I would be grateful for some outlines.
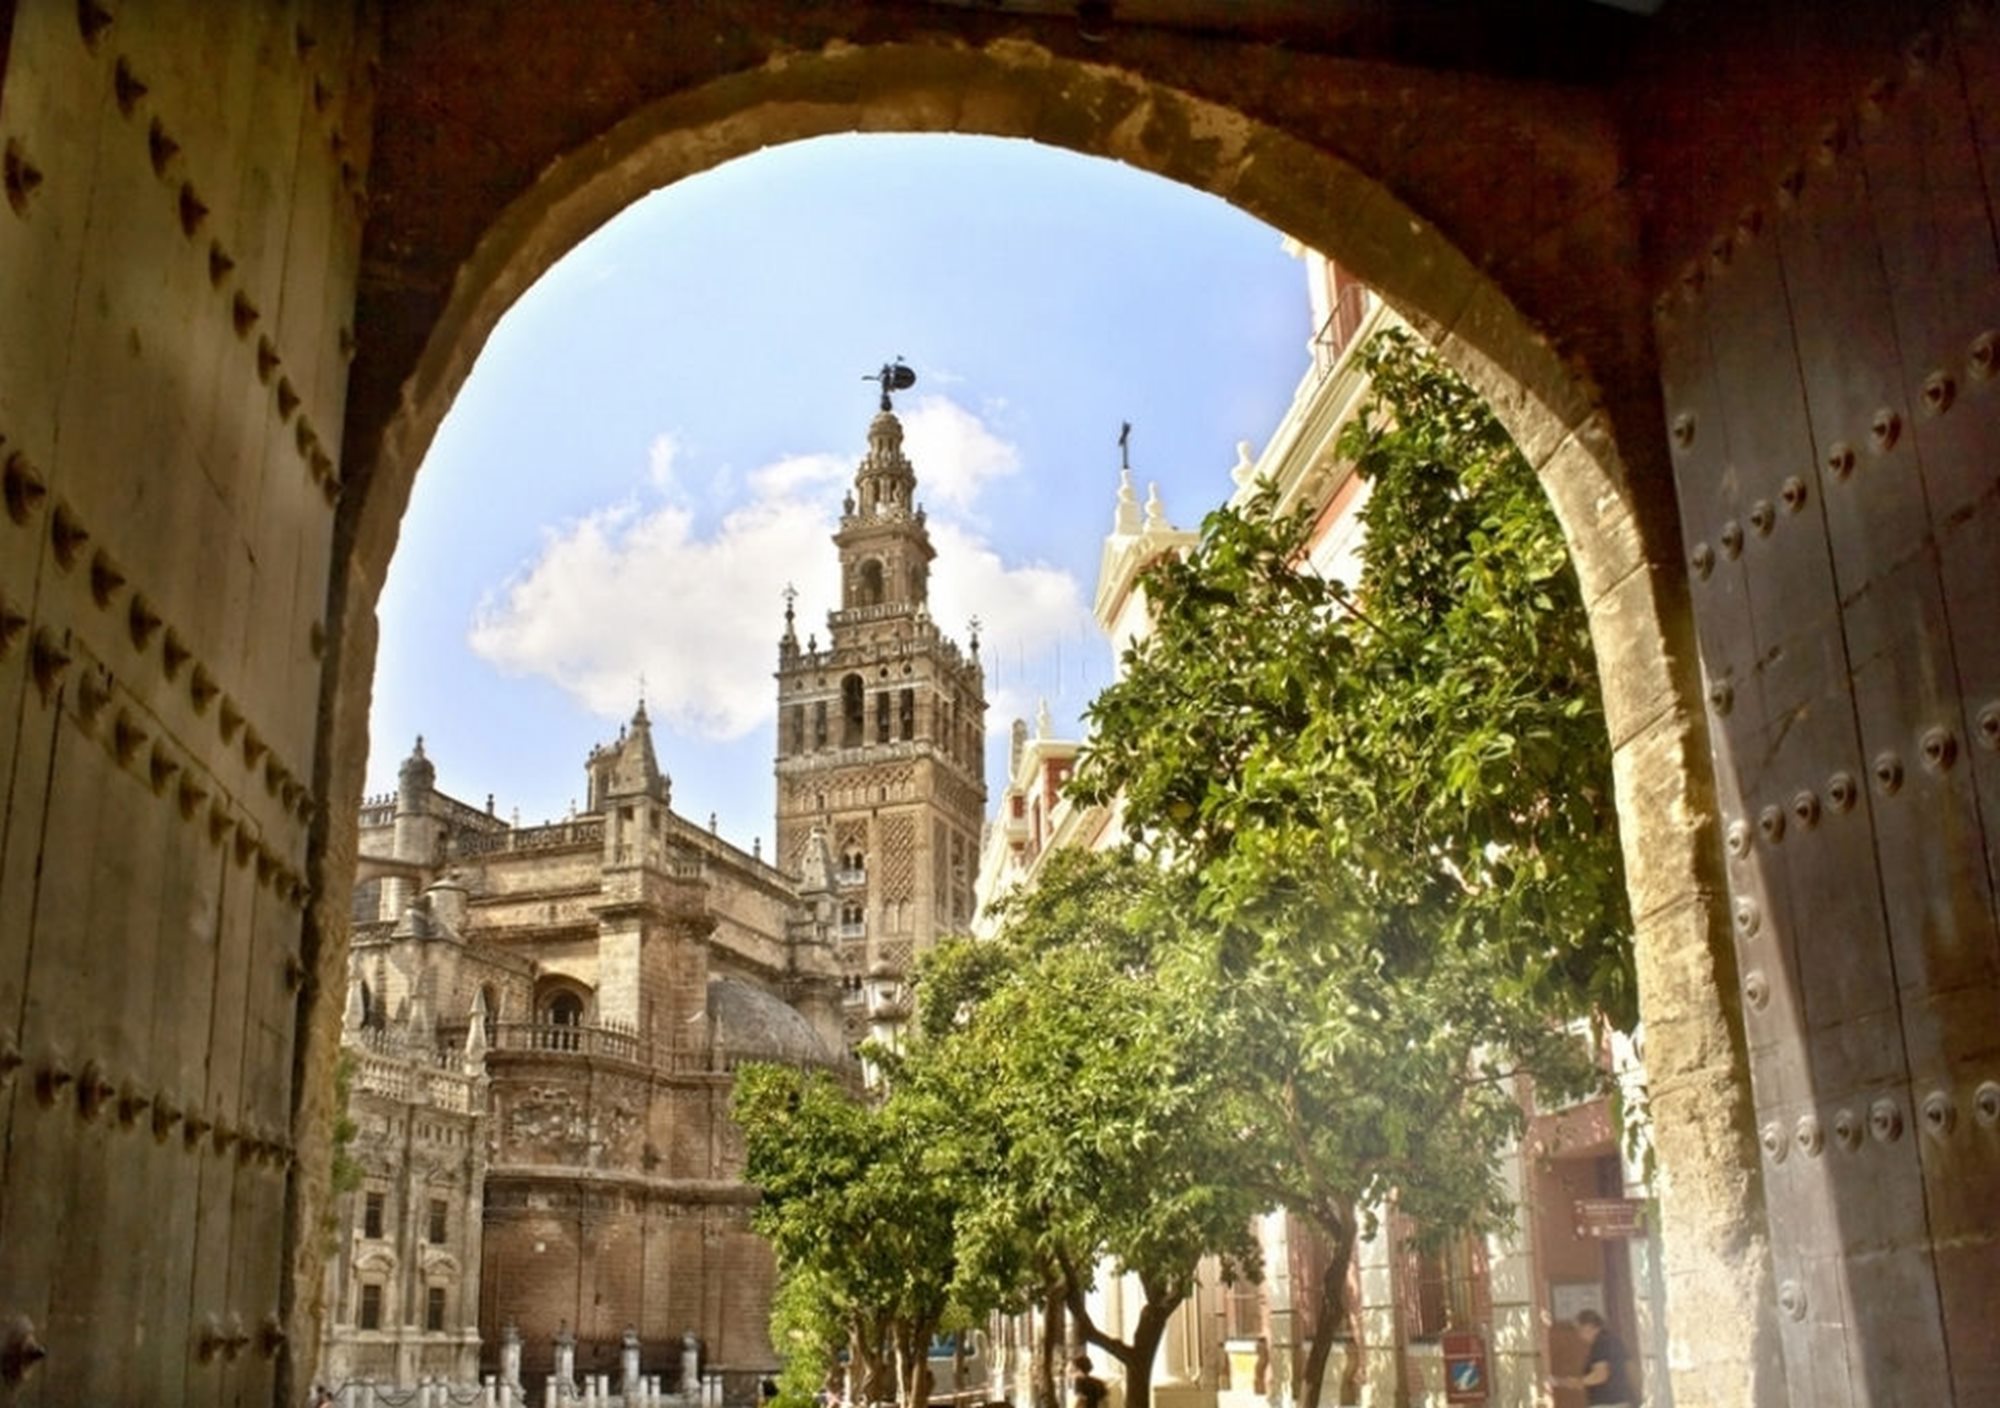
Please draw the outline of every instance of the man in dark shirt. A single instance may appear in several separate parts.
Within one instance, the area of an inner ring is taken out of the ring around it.
[[[1585,1309],[1576,1314],[1575,1322],[1587,1350],[1582,1376],[1568,1379],[1551,1379],[1554,1386],[1578,1387],[1585,1390],[1587,1403],[1596,1408],[1634,1408],[1636,1401],[1630,1387],[1625,1364],[1626,1352],[1620,1340],[1606,1329],[1602,1318],[1595,1310]]]

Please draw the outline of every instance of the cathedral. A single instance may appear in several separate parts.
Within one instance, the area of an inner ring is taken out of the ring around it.
[[[395,793],[368,799],[361,813],[343,1065],[348,1104],[325,1284],[324,1378],[400,1384],[641,1376],[672,1392],[748,1400],[777,1359],[767,1335],[775,1266],[748,1221],[756,1200],[728,1108],[736,1065],[764,1060],[825,1069],[858,1088],[866,1078],[853,1053],[867,1037],[892,1039],[905,1017],[911,963],[940,936],[969,926],[984,804],[984,683],[975,634],[962,649],[933,623],[928,603],[933,548],[890,394],[912,380],[903,368],[884,368],[882,401],[835,536],[842,592],[825,631],[800,643],[789,592],[777,663],[776,850],[767,862],[676,812],[643,702],[620,733],[586,758],[587,807],[565,821],[526,828],[442,792],[422,740],[402,765]]]

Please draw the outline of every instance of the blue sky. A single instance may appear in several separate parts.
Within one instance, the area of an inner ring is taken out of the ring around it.
[[[1158,482],[1171,519],[1189,525],[1226,495],[1238,440],[1263,444],[1308,364],[1305,277],[1275,232],[1213,198],[1116,164],[1021,142],[959,137],[854,136],[776,148],[669,187],[628,208],[556,266],[502,319],[443,425],[418,478],[384,596],[368,790],[383,792],[419,732],[448,792],[531,823],[562,815],[581,793],[583,755],[629,716],[642,680],[677,808],[744,846],[771,835],[772,675],[787,580],[799,587],[800,631],[820,630],[836,586],[831,531],[875,406],[864,373],[901,354],[919,375],[898,405],[936,542],[933,614],[962,641],[967,617],[980,615],[990,691],[988,788],[999,783],[1009,720],[1047,696],[1059,727],[1069,728],[1110,668],[1088,610],[1117,481],[1119,422],[1132,420],[1135,475]]]

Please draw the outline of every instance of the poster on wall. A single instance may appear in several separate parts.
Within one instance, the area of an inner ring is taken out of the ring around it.
[[[1605,1300],[1602,1282],[1590,1281],[1586,1282],[1552,1282],[1550,1286],[1550,1308],[1553,1319],[1559,1322],[1574,1322],[1578,1313],[1586,1309],[1595,1310],[1600,1316],[1605,1314]]]
[[[1447,1404],[1483,1404],[1489,1400],[1489,1381],[1485,1347],[1482,1337],[1474,1332],[1447,1332],[1439,1338],[1445,1370],[1446,1400]]]

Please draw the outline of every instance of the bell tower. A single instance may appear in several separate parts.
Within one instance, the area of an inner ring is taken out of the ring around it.
[[[848,1042],[892,1034],[907,1014],[907,981],[913,959],[942,936],[969,927],[985,798],[983,673],[975,634],[963,649],[939,630],[928,610],[929,567],[935,555],[891,395],[914,384],[914,374],[899,362],[882,368],[880,403],[833,541],[840,561],[841,603],[827,616],[828,641],[799,643],[790,591],[779,648],[776,771],[778,865],[797,876],[818,833],[832,852],[835,886],[831,937],[842,968]]]

